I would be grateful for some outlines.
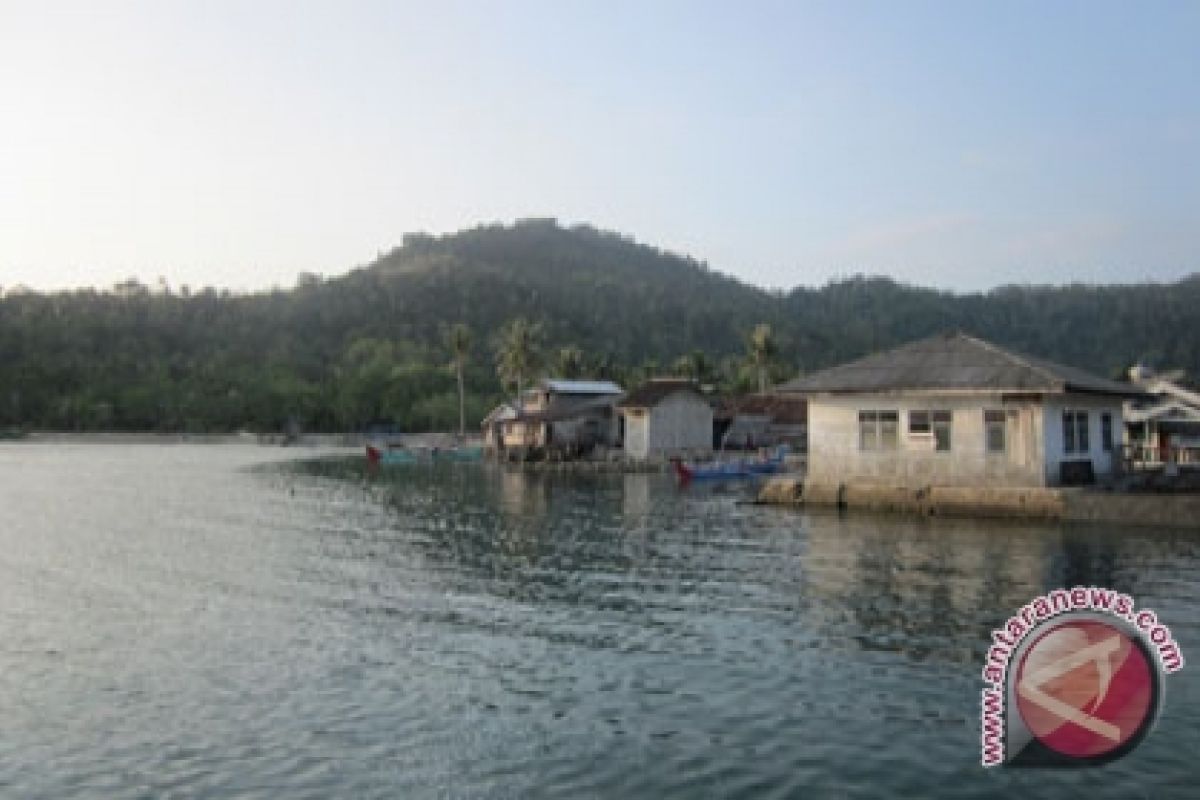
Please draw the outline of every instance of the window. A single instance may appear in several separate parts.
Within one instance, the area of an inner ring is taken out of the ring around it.
[[[935,442],[935,451],[947,452],[951,450],[951,439],[952,415],[950,411],[931,411],[932,426]]]
[[[1063,411],[1064,453],[1088,453],[1090,448],[1087,411],[1069,411]]]
[[[984,410],[985,448],[987,453],[1005,453],[1006,445],[1005,437],[1006,433],[1004,411]]]
[[[896,450],[898,446],[898,412],[894,411],[880,411],[879,415],[880,437],[881,449],[888,450]]]
[[[860,411],[858,416],[859,422],[859,443],[861,451],[872,451],[878,449],[878,412],[872,411]]]
[[[952,413],[947,410],[936,411],[926,410],[910,410],[908,414],[908,432],[910,436],[922,438],[933,437],[935,449],[939,451],[949,451],[951,447],[951,431]]]
[[[1101,433],[1102,439],[1102,447],[1105,452],[1112,452],[1113,448],[1112,414],[1108,412],[1104,412],[1101,417],[1102,429]]]
[[[881,411],[871,410],[859,412],[859,443],[861,451],[896,450],[898,445],[898,412],[893,410],[889,411]]]

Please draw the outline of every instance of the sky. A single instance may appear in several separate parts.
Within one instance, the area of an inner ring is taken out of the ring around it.
[[[293,285],[299,272],[339,275],[398,245],[406,231],[441,233],[532,216],[587,223],[704,260],[713,268],[768,288],[812,286],[860,272],[964,292],[1015,283],[1171,281],[1200,269],[1200,2],[744,2],[624,0],[422,2],[0,1],[0,287],[105,287],[125,279],[249,290]]]

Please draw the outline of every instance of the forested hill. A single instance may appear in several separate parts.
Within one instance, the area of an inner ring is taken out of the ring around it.
[[[308,429],[350,429],[389,419],[408,429],[451,428],[457,419],[457,395],[446,342],[448,326],[459,321],[470,327],[472,343],[466,369],[469,417],[473,423],[504,393],[495,368],[495,341],[502,326],[519,316],[541,324],[542,372],[579,372],[634,382],[646,375],[684,370],[736,391],[751,387],[755,373],[746,363],[747,337],[756,324],[769,324],[776,344],[771,371],[775,379],[814,369],[935,332],[958,328],[1026,352],[1112,375],[1136,360],[1200,375],[1200,274],[1170,285],[1005,287],[983,294],[958,295],[897,284],[884,278],[855,278],[782,294],[763,291],[708,269],[706,265],[585,226],[564,228],[551,220],[528,220],[512,226],[487,226],[439,238],[416,233],[374,263],[332,280],[303,274],[294,289],[249,295],[150,288],[131,281],[109,290],[40,294],[10,289],[0,301],[0,428],[189,430],[280,429],[292,418]]]

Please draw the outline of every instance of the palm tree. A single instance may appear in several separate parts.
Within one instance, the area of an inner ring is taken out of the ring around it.
[[[672,366],[672,373],[678,377],[695,378],[695,367],[690,355],[682,355],[677,358]]]
[[[608,380],[614,380],[618,382],[622,376],[622,372],[612,353],[607,351],[588,359],[589,372],[597,378]]]
[[[463,323],[455,323],[449,330],[447,336],[447,344],[452,356],[452,366],[456,372],[459,404],[459,438],[465,437],[465,406],[464,369],[469,356],[471,341],[470,329]]]
[[[558,353],[557,373],[563,378],[578,378],[582,374],[584,358],[582,350],[574,346],[560,348]]]
[[[541,362],[541,345],[542,327],[540,323],[532,323],[523,317],[518,317],[508,322],[501,330],[498,338],[496,351],[497,369],[500,378],[507,384],[515,384],[517,392],[517,403],[520,408],[525,381]]]
[[[711,366],[705,353],[697,348],[689,353],[679,356],[674,363],[672,371],[680,377],[686,377],[702,384],[706,382],[711,372]]]
[[[768,377],[768,369],[777,352],[777,345],[769,325],[763,323],[756,326],[750,335],[747,343],[748,357],[751,364],[757,372],[759,392],[766,392]]]

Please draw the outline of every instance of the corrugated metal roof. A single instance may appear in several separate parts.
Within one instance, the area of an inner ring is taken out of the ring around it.
[[[620,386],[611,381],[553,379],[542,380],[541,385],[550,391],[561,394],[590,394],[599,395],[620,394],[624,391]]]
[[[780,391],[798,393],[847,393],[936,390],[960,390],[1061,393],[1071,391],[1130,396],[1141,394],[1136,386],[1095,376],[1083,370],[1012,352],[971,336],[955,333],[931,337],[790,381],[776,388]]]

